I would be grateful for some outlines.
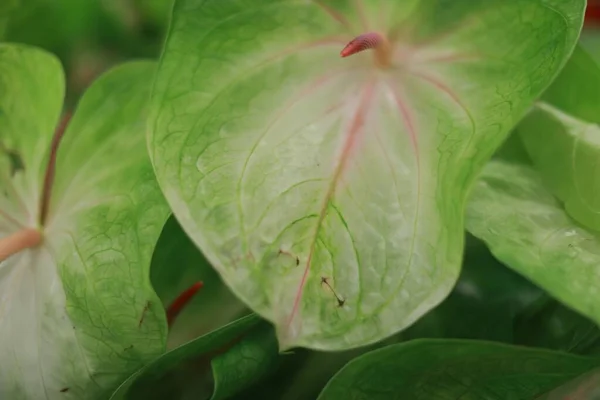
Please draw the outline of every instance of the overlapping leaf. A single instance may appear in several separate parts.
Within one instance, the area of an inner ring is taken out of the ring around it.
[[[599,197],[597,191],[598,171],[595,166],[600,155],[598,121],[600,113],[598,94],[593,88],[600,86],[600,69],[580,48],[544,98],[548,103],[539,104],[518,127],[516,140],[523,139],[529,158],[500,159],[489,164],[475,187],[467,209],[467,229],[486,242],[496,257],[504,263],[525,276],[571,308],[593,319],[596,323],[600,322],[600,311],[597,306],[600,296],[600,278],[596,270],[600,259],[600,237],[594,228],[598,227],[597,206]],[[592,89],[582,89],[588,84]]]

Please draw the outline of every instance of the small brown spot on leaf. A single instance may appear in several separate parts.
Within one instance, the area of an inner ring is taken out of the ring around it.
[[[325,285],[332,293],[336,299],[337,303],[338,303],[338,307],[343,307],[345,303],[346,300],[342,297],[338,295],[329,282],[328,278],[326,277],[321,277],[321,285]]]
[[[142,311],[142,313],[139,322],[138,327],[139,329],[144,321],[145,317],[145,316],[147,312],[150,307],[150,301],[147,301]]]
[[[291,252],[280,249],[277,256],[284,255],[294,259],[296,267],[297,266],[299,266],[300,262],[300,261],[299,257],[291,253]]]
[[[64,388],[60,390],[61,393],[65,393],[69,391],[69,388],[67,387]]]

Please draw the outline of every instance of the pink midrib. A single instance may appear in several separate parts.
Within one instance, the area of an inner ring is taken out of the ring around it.
[[[293,307],[286,325],[288,331],[298,311],[304,288],[306,284],[319,233],[322,225],[327,213],[327,209],[335,193],[336,188],[340,179],[344,172],[353,149],[357,141],[361,129],[364,125],[365,119],[373,93],[374,87],[374,82],[369,82],[363,92],[361,100],[356,110],[351,124],[348,130],[337,165],[334,170],[327,192],[324,198],[310,246],[309,252],[301,280],[298,287],[294,300]]]

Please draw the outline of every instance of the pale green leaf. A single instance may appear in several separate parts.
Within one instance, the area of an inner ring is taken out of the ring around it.
[[[422,400],[440,399],[481,400],[507,400],[532,399],[597,366],[598,360],[564,353],[499,344],[491,342],[451,340],[416,340],[407,343],[394,345],[374,351],[351,361],[329,382],[318,399],[387,400],[401,399]]]
[[[155,83],[149,133],[149,144],[158,180],[179,222],[238,297],[276,326],[281,348],[300,346],[318,349],[344,349],[375,342],[408,326],[446,297],[459,275],[463,242],[463,213],[465,197],[476,175],[511,129],[564,65],[579,35],[585,1],[539,0],[360,0],[262,0],[258,1],[178,0],[175,5],[170,30]],[[338,52],[356,35],[378,29],[391,37],[390,68],[378,67],[369,51],[341,59]]]
[[[563,202],[567,213],[583,225],[596,230],[600,230],[600,184],[597,178],[600,173],[600,127],[596,124],[600,123],[600,66],[578,47],[558,78],[544,95],[544,103],[538,104],[519,125],[518,131],[534,166],[541,174],[547,187]]]
[[[597,271],[600,260],[600,237],[574,222],[544,185],[538,173],[529,165],[497,160],[489,163],[473,190],[467,209],[467,229],[476,236],[485,241],[494,255],[501,261],[549,292],[552,296],[600,324],[600,276]]]
[[[0,45],[0,139],[6,151],[12,152],[12,157],[3,156],[0,170],[3,189],[0,198],[0,239],[24,227],[39,228],[44,236],[41,246],[17,253],[0,264],[0,399],[102,399],[133,372],[164,350],[166,331],[164,311],[150,284],[149,269],[152,251],[168,213],[168,209],[155,182],[145,146],[144,110],[148,97],[147,81],[153,78],[154,64],[135,63],[120,67],[99,78],[83,97],[59,146],[47,217],[42,217],[42,188],[51,149],[50,144],[63,101],[64,81],[59,63],[47,53],[24,46]]]
[[[536,170],[540,172],[545,184],[562,202],[568,214],[581,224],[597,231],[600,230],[600,175],[600,126],[576,118],[548,104],[539,103],[519,126],[518,131]],[[600,91],[600,69],[598,69],[598,88]],[[594,107],[600,115],[600,104]]]

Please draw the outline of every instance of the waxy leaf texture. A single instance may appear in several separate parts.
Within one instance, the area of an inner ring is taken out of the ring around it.
[[[263,0],[257,1],[177,0],[155,83],[149,123],[149,146],[158,181],[180,224],[239,298],[275,325],[281,349],[300,346],[318,349],[340,350],[373,343],[409,326],[448,295],[459,274],[463,247],[463,214],[466,195],[476,175],[524,113],[550,83],[571,54],[581,28],[585,1],[549,0],[322,0]],[[374,31],[383,32],[382,48],[342,58],[340,52],[355,36]]]

